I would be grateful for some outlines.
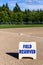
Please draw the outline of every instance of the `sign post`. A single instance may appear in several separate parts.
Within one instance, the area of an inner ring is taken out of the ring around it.
[[[31,58],[36,59],[36,42],[20,42],[19,45],[19,59],[21,59],[23,57],[33,57]]]

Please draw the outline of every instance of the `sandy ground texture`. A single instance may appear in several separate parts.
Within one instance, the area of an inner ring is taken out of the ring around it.
[[[10,29],[12,28],[6,29],[0,29],[0,65],[43,65],[43,28],[42,27],[40,28],[14,28]],[[21,41],[28,41],[26,42],[32,41],[36,41],[37,45],[37,59],[36,60],[32,59],[28,59],[30,58],[26,59],[26,58],[19,60],[18,57],[18,52],[17,54],[18,50],[20,40]]]

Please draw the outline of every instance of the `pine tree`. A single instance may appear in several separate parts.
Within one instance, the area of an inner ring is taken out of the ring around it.
[[[16,5],[13,10],[15,12],[21,12],[21,10],[18,4],[16,2]]]

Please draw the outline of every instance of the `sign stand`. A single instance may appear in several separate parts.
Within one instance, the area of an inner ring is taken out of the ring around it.
[[[36,59],[36,51],[37,53],[36,48],[36,42],[20,42],[19,45],[19,59],[22,59],[22,57],[30,57],[34,59]]]

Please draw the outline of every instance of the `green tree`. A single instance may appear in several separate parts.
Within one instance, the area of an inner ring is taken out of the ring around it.
[[[21,10],[18,4],[16,2],[16,5],[13,10],[15,12],[21,12]]]
[[[40,15],[40,23],[43,23],[43,11],[41,11],[39,17]]]

